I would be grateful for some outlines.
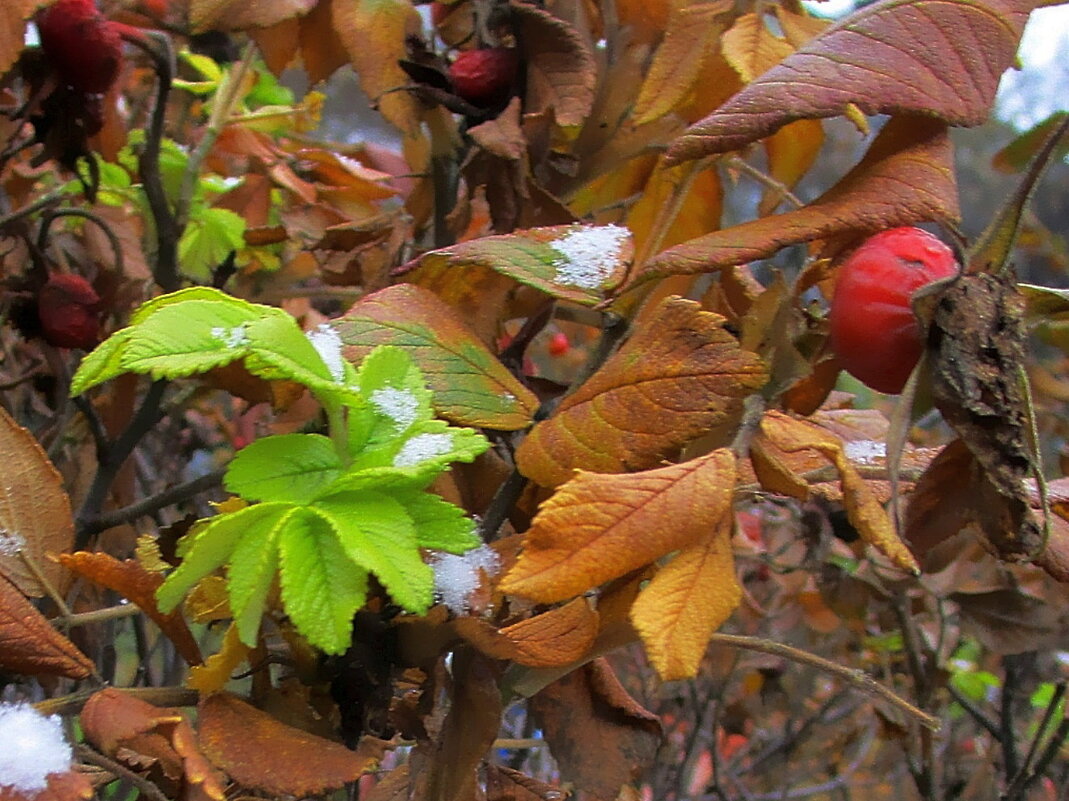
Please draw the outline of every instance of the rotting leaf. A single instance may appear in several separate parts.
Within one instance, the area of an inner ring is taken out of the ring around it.
[[[866,233],[925,220],[958,220],[959,214],[951,145],[944,122],[927,118],[893,117],[883,128],[860,163],[819,198],[803,208],[747,222],[708,234],[667,250],[647,262],[633,277],[628,286],[666,275],[710,272],[764,258],[787,246],[847,233]]]
[[[631,618],[661,679],[667,681],[692,678],[697,674],[710,637],[729,617],[741,599],[742,591],[736,576],[731,544],[731,534],[734,518],[729,497],[720,511],[722,515],[705,540],[686,547],[674,556],[668,564],[659,568],[652,580],[640,593],[631,610]]]
[[[1024,483],[1034,472],[1029,419],[1026,407],[1023,366],[1025,359],[1024,301],[1017,289],[1013,274],[1007,270],[1000,275],[978,273],[966,275],[944,288],[939,295],[929,331],[929,346],[932,358],[932,390],[934,403],[968,448],[981,469],[976,489],[981,493],[977,501],[986,511],[976,516],[990,545],[1001,558],[1019,560],[1036,557],[1044,544],[1043,530],[1032,510]]]
[[[517,462],[522,473],[543,486],[556,486],[568,480],[575,468],[613,474],[654,467],[670,452],[741,412],[742,398],[764,385],[768,374],[760,358],[740,347],[736,339],[722,327],[723,317],[704,310],[695,302],[672,296],[665,299],[646,325],[639,329],[604,365],[573,394],[566,397],[552,418],[536,425],[517,451]]]
[[[437,412],[454,423],[503,430],[515,430],[529,425],[538,405],[538,399],[510,373],[449,306],[428,290],[409,284],[399,284],[364,297],[333,324],[346,345],[342,353],[353,362],[360,361],[378,345],[387,344],[404,348],[420,368],[434,394],[433,402]]]
[[[366,737],[354,752],[339,744],[286,725],[229,693],[216,693],[203,700],[199,707],[200,733],[203,749],[212,761],[240,785],[276,794],[307,796],[339,788],[375,768],[384,751],[384,742]]]
[[[825,118],[845,114],[852,106],[867,114],[921,114],[955,125],[978,126],[988,117],[1000,76],[1013,62],[1023,27],[1036,3],[1029,0],[882,0],[844,18],[742,90],[711,115],[690,128],[669,150],[669,159],[679,162],[737,149],[765,137],[791,121],[804,118]]]
[[[562,778],[593,798],[603,801],[618,798],[621,787],[637,780],[652,764],[664,736],[658,718],[635,702],[627,693],[604,659],[599,658],[581,667],[550,685],[528,700],[528,709],[538,723],[560,768]]]
[[[842,441],[828,431],[808,421],[794,419],[780,412],[768,411],[762,421],[759,434],[780,450],[790,453],[813,449],[833,465],[841,478],[844,504],[848,518],[860,534],[863,540],[876,548],[902,569],[912,573],[918,573],[918,567],[910,551],[897,535],[892,523],[872,490],[861,477],[846,455]]]
[[[0,668],[25,675],[50,675],[81,679],[88,678],[94,671],[94,664],[67,638],[54,629],[47,619],[37,610],[9,580],[0,576]]]
[[[1066,627],[1058,612],[1058,608],[1049,602],[1027,595],[1020,590],[1007,588],[980,593],[953,593],[948,597],[959,605],[963,631],[977,638],[984,647],[997,654],[1014,654],[1057,647],[1064,641]]]
[[[191,665],[199,665],[202,661],[200,650],[180,611],[176,610],[168,614],[161,613],[158,608],[155,595],[157,589],[163,582],[163,575],[147,571],[138,561],[131,559],[120,561],[106,553],[80,551],[73,554],[63,554],[59,557],[62,564],[74,572],[102,586],[115,591],[135,604],[155,622],[175,646],[179,654]]]
[[[62,479],[33,435],[20,425],[0,405],[0,452],[4,457],[3,482],[0,486],[0,574],[12,582],[23,594],[38,597],[46,594],[45,588],[23,560],[23,555],[31,560],[54,589],[62,591],[62,582],[67,573],[66,569],[45,555],[49,553],[60,553],[70,549],[75,538],[69,499],[63,487]]]
[[[723,449],[681,464],[626,475],[598,474],[580,471],[543,504],[525,536],[524,551],[498,587],[503,591],[547,603],[564,600],[651,563],[665,555],[703,540],[721,519],[726,496],[730,499],[735,483],[735,458],[731,451]]]

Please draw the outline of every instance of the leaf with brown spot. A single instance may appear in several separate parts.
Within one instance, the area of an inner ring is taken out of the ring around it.
[[[525,537],[524,551],[498,587],[504,592],[522,596],[544,603],[566,600],[651,563],[669,553],[702,541],[721,519],[724,505],[733,493],[735,481],[735,458],[729,450],[719,450],[687,462],[625,476],[579,472],[542,505]]]
[[[610,474],[638,470],[659,464],[664,455],[740,413],[743,398],[761,387],[768,377],[764,364],[755,354],[741,349],[736,339],[722,328],[723,317],[701,309],[698,303],[670,295],[645,324],[580,388],[565,398],[552,418],[536,425],[517,451],[517,463],[522,473],[543,486],[556,486],[568,480],[576,468]]]
[[[865,541],[879,550],[900,568],[912,573],[918,573],[918,567],[910,551],[897,535],[893,525],[874,493],[847,458],[840,439],[826,430],[808,421],[794,419],[780,412],[770,410],[762,420],[759,436],[766,437],[773,446],[788,453],[815,450],[835,467],[841,478],[844,505],[848,518]]]
[[[398,284],[364,297],[334,323],[345,346],[343,352],[347,359],[358,362],[379,345],[389,344],[405,349],[420,368],[434,394],[434,407],[440,415],[458,424],[505,430],[516,430],[529,425],[538,406],[538,399],[506,369],[450,307],[431,292],[413,284]]]
[[[925,220],[957,220],[959,213],[951,144],[944,124],[937,120],[912,117],[891,118],[874,140],[863,160],[822,196],[805,207],[723,229],[662,252],[644,265],[631,280],[631,285],[666,275],[712,272],[725,267],[765,258],[787,246],[850,232],[866,233]]]
[[[551,109],[557,122],[565,126],[581,125],[589,115],[594,102],[597,73],[597,66],[592,52],[580,33],[569,23],[553,15],[550,11],[520,0],[512,0],[509,5],[518,28],[517,33],[527,68],[527,91],[525,110],[528,114],[536,114]]]
[[[697,673],[711,636],[730,616],[741,600],[742,590],[736,577],[731,541],[734,518],[730,494],[720,494],[716,500],[721,502],[720,517],[704,540],[684,548],[665,565],[660,567],[650,583],[642,590],[631,609],[630,617],[646,648],[651,662],[663,681],[693,678]]]
[[[44,587],[23,559],[23,554],[32,561],[52,587],[62,592],[67,570],[48,557],[48,553],[59,553],[70,549],[75,538],[69,499],[63,487],[62,479],[33,435],[20,425],[0,405],[0,451],[4,459],[2,480],[0,484],[0,574],[8,579],[25,595],[37,597],[47,594]]]
[[[165,616],[158,608],[155,595],[157,589],[163,582],[163,575],[146,570],[138,561],[131,559],[120,561],[105,553],[80,551],[73,554],[63,554],[59,557],[62,564],[74,572],[102,586],[115,591],[135,604],[152,619],[175,646],[179,654],[191,665],[199,665],[202,661],[200,650],[180,611],[175,610]]]
[[[64,676],[83,680],[94,672],[94,664],[69,639],[58,632],[9,580],[0,576],[0,668],[29,676],[40,675]]]
[[[848,16],[761,76],[704,120],[691,127],[669,150],[669,158],[678,162],[741,148],[796,119],[838,117],[853,105],[866,114],[923,115],[954,125],[978,125],[988,118],[1000,76],[1013,62],[1024,25],[1035,3],[1029,0],[883,0]]]
[[[229,693],[218,693],[205,698],[199,706],[199,730],[203,749],[213,763],[241,785],[270,793],[303,796],[337,789],[375,768],[382,755],[381,742],[352,751],[342,745],[286,725]]]
[[[622,786],[638,780],[652,765],[664,736],[658,718],[636,703],[626,692],[605,660],[598,658],[558,680],[528,700],[528,709],[543,730],[553,756],[558,762],[563,780],[573,783],[577,789],[595,799],[616,799]]]
[[[504,659],[530,667],[556,667],[571,664],[587,653],[599,632],[599,615],[585,598],[578,598],[564,605],[503,628],[497,629],[487,622],[473,617],[458,618],[454,623],[457,632],[482,652],[497,659]]]

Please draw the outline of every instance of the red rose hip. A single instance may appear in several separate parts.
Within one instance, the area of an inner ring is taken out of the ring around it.
[[[99,341],[101,299],[87,280],[79,275],[58,273],[52,275],[38,293],[37,308],[43,338],[53,346],[91,350]]]
[[[469,50],[459,53],[449,68],[449,76],[457,96],[478,107],[492,106],[503,101],[507,96],[512,86],[518,64],[518,56],[516,50],[509,48],[497,47],[493,48]]]
[[[911,296],[923,286],[958,273],[958,267],[953,251],[934,236],[919,228],[901,227],[881,232],[863,242],[841,265],[829,314],[830,344],[842,367],[861,382],[878,391],[891,394],[900,393],[920,357],[923,346],[921,329],[910,304]]]

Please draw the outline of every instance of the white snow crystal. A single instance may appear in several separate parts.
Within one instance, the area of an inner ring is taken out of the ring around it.
[[[434,595],[455,614],[462,614],[468,610],[468,600],[471,593],[480,585],[480,570],[491,576],[495,576],[501,566],[500,555],[487,545],[484,544],[461,555],[438,553],[431,557],[430,564],[434,572]]]
[[[326,365],[335,382],[340,383],[344,382],[344,358],[342,354],[343,343],[340,336],[334,328],[327,324],[322,324],[305,334]]]
[[[556,268],[555,281],[559,284],[587,289],[596,289],[610,277],[617,265],[621,248],[629,234],[628,229],[614,225],[581,227],[560,239],[550,243],[551,248],[561,255],[552,265]]]
[[[46,788],[48,774],[68,772],[71,768],[72,747],[65,741],[61,719],[57,716],[45,717],[28,704],[0,704],[0,742],[3,746],[0,750],[0,785],[28,794],[34,794]]]
[[[249,342],[245,327],[244,325],[238,325],[228,329],[220,326],[211,328],[211,333],[212,337],[222,342],[229,348],[237,348],[245,345]]]
[[[0,528],[0,556],[15,556],[27,546],[26,538],[17,532],[10,531],[4,528]]]
[[[371,394],[371,402],[380,413],[394,421],[399,432],[406,429],[417,419],[419,407],[419,400],[412,391],[389,386],[374,390]]]
[[[879,459],[886,457],[886,443],[872,440],[855,440],[844,442],[844,453],[849,460],[858,463],[871,465],[876,463]]]
[[[424,433],[411,438],[404,444],[394,458],[393,467],[407,467],[417,465],[434,457],[448,453],[453,447],[452,437],[446,433]]]

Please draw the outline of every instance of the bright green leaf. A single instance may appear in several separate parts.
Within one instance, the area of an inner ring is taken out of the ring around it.
[[[210,277],[212,270],[224,261],[230,252],[238,250],[244,246],[244,236],[246,225],[244,218],[229,209],[202,206],[196,206],[178,245],[179,262],[183,273],[197,280],[207,281]]]
[[[453,553],[463,553],[480,545],[481,541],[476,533],[473,521],[458,507],[435,495],[425,492],[403,491],[391,493],[392,497],[402,505],[414,524],[418,543],[420,547],[446,551]]]
[[[253,442],[238,452],[228,467],[224,483],[229,491],[251,500],[277,501],[305,503],[336,479],[342,473],[342,464],[331,440],[322,435],[295,433],[264,437]]]

